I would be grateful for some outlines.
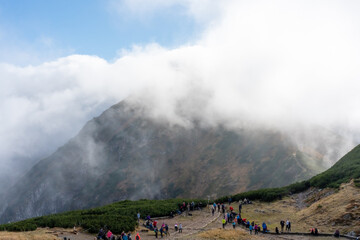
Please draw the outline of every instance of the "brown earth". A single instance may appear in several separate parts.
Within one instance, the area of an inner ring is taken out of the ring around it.
[[[334,233],[336,229],[340,230],[341,234],[345,234],[353,231],[357,234],[360,234],[360,189],[354,186],[353,182],[341,185],[340,190],[325,189],[321,190],[317,189],[312,189],[305,192],[288,197],[281,200],[269,203],[258,202],[248,205],[244,205],[242,217],[252,219],[259,223],[266,222],[270,230],[274,231],[275,227],[280,227],[280,220],[290,220],[292,224],[292,232],[309,232],[311,228],[317,227],[321,233]]]
[[[54,235],[50,233],[47,233],[50,231],[47,229],[37,229],[36,231],[28,232],[15,233],[13,232],[0,232],[0,240],[58,240],[58,238]]]

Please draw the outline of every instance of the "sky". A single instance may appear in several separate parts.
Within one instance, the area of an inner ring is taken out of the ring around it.
[[[134,45],[140,45],[155,42],[166,47],[173,47],[191,40],[201,28],[203,24],[190,15],[184,4],[174,2],[174,4],[162,4],[161,1],[148,9],[139,9],[137,5],[148,5],[137,1],[93,0],[89,1],[83,0],[73,1],[69,0],[59,1],[36,0],[32,1],[19,0],[21,1],[0,0],[0,61],[22,65],[35,64],[74,54],[94,55],[112,61],[118,57],[121,50],[130,48]]]
[[[130,96],[134,96],[151,110],[149,114],[156,119],[165,119],[173,123],[191,127],[191,119],[198,119],[206,126],[224,125],[234,127],[247,123],[286,132],[302,145],[306,141],[316,145],[316,141],[324,143],[329,136],[314,136],[314,125],[344,136],[346,140],[339,155],[348,151],[359,142],[359,126],[360,54],[360,2],[348,0],[275,1],[155,0],[129,0],[25,1],[0,0],[0,163],[4,166],[0,170],[0,194],[11,183],[15,181],[40,159],[46,157],[78,133],[84,124],[112,105]],[[333,158],[328,165],[335,163]]]

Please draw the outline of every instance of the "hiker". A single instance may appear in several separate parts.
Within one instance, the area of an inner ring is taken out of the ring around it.
[[[338,229],[337,229],[334,234],[334,237],[338,237],[336,238],[340,237],[340,233]]]
[[[135,240],[141,240],[141,238],[138,232],[135,238]]]
[[[281,229],[282,234],[284,230],[285,221],[283,220],[280,221]]]
[[[230,222],[234,221],[233,220],[233,214],[231,212],[229,215]]]
[[[158,230],[159,229],[155,228],[154,227],[155,237],[158,238]]]
[[[122,240],[128,240],[128,238],[126,234],[125,234],[122,236]]]
[[[226,220],[224,217],[222,220],[222,222],[223,230],[225,228]]]
[[[179,233],[182,233],[183,227],[182,229],[182,224],[180,222],[179,227]]]
[[[169,228],[167,224],[166,223],[165,226],[166,236],[169,235],[170,237]]]
[[[128,240],[132,240],[131,233],[127,233],[129,234],[127,236]]]
[[[239,200],[240,204],[239,202],[239,213],[241,213],[242,208],[242,204]]]
[[[228,223],[229,222],[230,224],[230,213],[227,213],[226,218]]]
[[[256,223],[254,227],[255,233],[256,236],[258,233],[258,225]]]
[[[267,226],[265,222],[264,221],[262,225],[263,231],[263,233],[266,233],[267,231]]]
[[[240,219],[241,219],[239,215],[237,215],[236,218],[237,223],[240,225],[241,221],[240,223]]]
[[[288,231],[291,232],[291,223],[292,222],[288,221]]]
[[[150,230],[154,230],[153,222],[152,224],[150,221],[149,228]]]
[[[153,227],[156,228],[157,228],[157,223],[158,223],[155,219],[153,222]]]
[[[104,230],[101,228],[99,231],[97,238],[98,239],[103,239],[105,236]]]
[[[211,209],[212,215],[213,217],[214,215],[215,209],[213,205]]]
[[[225,211],[225,206],[222,202],[221,208],[222,206],[222,212],[224,215]]]
[[[279,234],[279,230],[277,226],[275,229],[276,234]]]
[[[161,226],[160,231],[161,238],[163,238],[163,228]]]
[[[316,235],[317,237],[318,233],[318,229],[316,227],[314,230],[314,235]]]
[[[137,215],[138,223],[140,223],[140,213],[138,211]]]
[[[288,220],[286,220],[286,231],[289,231],[289,227],[290,221]]]
[[[232,200],[232,198],[230,196],[228,200],[229,206],[231,204]]]
[[[106,235],[107,238],[110,239],[111,239],[113,235],[111,231],[109,229]]]
[[[177,233],[178,230],[178,226],[179,225],[175,224],[174,228]]]
[[[236,226],[236,221],[235,219],[232,223],[233,227],[234,230]]]
[[[219,213],[220,211],[220,203],[217,204],[218,210]],[[216,209],[215,208],[215,210],[216,210]]]
[[[250,234],[252,234],[253,226],[251,224],[249,227]]]

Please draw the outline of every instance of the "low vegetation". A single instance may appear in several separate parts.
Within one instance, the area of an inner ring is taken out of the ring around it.
[[[80,226],[91,233],[96,233],[101,228],[105,226],[110,229],[115,233],[134,231],[137,224],[136,213],[140,212],[142,217],[149,215],[152,217],[168,216],[172,212],[174,212],[179,209],[180,204],[194,201],[196,207],[202,200],[176,199],[171,199],[169,200],[156,200],[122,201],[105,206],[86,210],[71,211],[63,213],[33,218],[18,222],[8,224],[0,225],[0,230],[13,231],[32,231],[39,227],[54,227],[71,228],[74,226]]]

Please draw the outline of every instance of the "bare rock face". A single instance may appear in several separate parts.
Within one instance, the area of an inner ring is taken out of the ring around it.
[[[314,175],[323,169],[312,170],[305,162],[310,160],[318,163],[322,158],[321,154],[310,155],[301,151],[286,137],[278,132],[262,129],[242,129],[230,130],[223,127],[202,127],[194,121],[192,127],[184,127],[170,124],[165,121],[156,121],[148,118],[141,107],[125,102],[121,102],[107,110],[100,116],[88,122],[76,137],[72,139],[50,156],[38,162],[6,195],[0,219],[2,223],[53,213],[76,209],[80,209],[103,205],[119,200],[149,198],[153,199],[183,197],[203,198],[220,196],[256,188],[282,186]]]

